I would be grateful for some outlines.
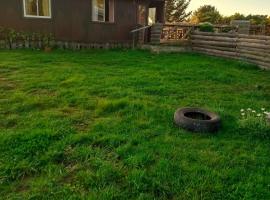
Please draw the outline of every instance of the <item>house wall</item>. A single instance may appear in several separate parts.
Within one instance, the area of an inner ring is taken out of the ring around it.
[[[95,43],[116,42],[127,42],[132,39],[130,31],[136,27],[137,23],[137,6],[139,1],[135,0],[115,0],[115,22],[111,23],[91,22],[91,0],[51,0],[52,6],[52,19],[29,18],[23,17],[23,0],[0,0],[0,26],[14,29],[18,31],[27,31],[36,32],[53,33],[53,34],[57,40]],[[150,0],[143,0],[143,3],[150,4]]]

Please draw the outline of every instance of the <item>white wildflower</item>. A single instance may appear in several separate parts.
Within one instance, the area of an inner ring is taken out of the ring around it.
[[[245,113],[241,113],[242,116],[245,116]]]
[[[265,111],[265,108],[261,108],[262,111]]]
[[[262,115],[261,114],[257,114],[257,117],[261,117]]]
[[[264,112],[265,116],[266,115],[270,114],[268,112]]]
[[[254,110],[252,110],[252,113],[256,113],[256,111]]]
[[[239,111],[243,112],[246,110],[242,109]]]

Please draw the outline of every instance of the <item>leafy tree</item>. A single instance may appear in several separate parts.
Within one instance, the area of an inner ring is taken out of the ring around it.
[[[187,9],[189,5],[191,0],[166,0],[166,10],[165,15],[167,23],[168,22],[181,22],[185,20],[186,18],[190,16],[192,12],[186,12]]]
[[[231,24],[229,23],[233,20],[248,20],[252,23],[251,24],[257,25],[266,24],[270,23],[269,20],[268,16],[266,15],[250,15],[246,16],[242,14],[238,13],[234,13],[236,14],[230,16],[226,16],[222,18],[222,23],[227,24]]]
[[[246,18],[246,19],[251,21],[251,24],[259,25],[263,24],[267,24],[268,22],[268,16],[266,15],[248,15]]]
[[[246,20],[246,19],[245,15],[239,13],[236,13],[228,18],[230,18],[230,20]]]
[[[205,5],[203,6],[202,6],[195,11],[192,16],[191,21],[194,23],[209,22],[213,24],[217,24],[217,23],[221,22],[222,17],[219,12],[214,6],[209,5]]]
[[[232,20],[246,20],[246,16],[242,14],[238,13],[236,13],[230,16],[222,16],[221,23],[224,24],[230,24]]]

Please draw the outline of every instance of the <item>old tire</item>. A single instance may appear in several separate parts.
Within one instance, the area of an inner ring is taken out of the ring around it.
[[[221,125],[221,121],[220,117],[216,114],[199,108],[183,108],[176,110],[174,118],[175,124],[185,129],[193,132],[212,133],[216,132],[220,129]]]

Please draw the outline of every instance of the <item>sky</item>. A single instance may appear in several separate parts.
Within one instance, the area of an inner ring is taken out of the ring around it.
[[[190,7],[189,5],[189,10],[193,11],[203,5],[214,5],[219,11],[222,15],[229,15],[233,14],[237,12],[242,13],[246,15],[251,14],[257,14],[270,15],[270,0],[191,0]]]

